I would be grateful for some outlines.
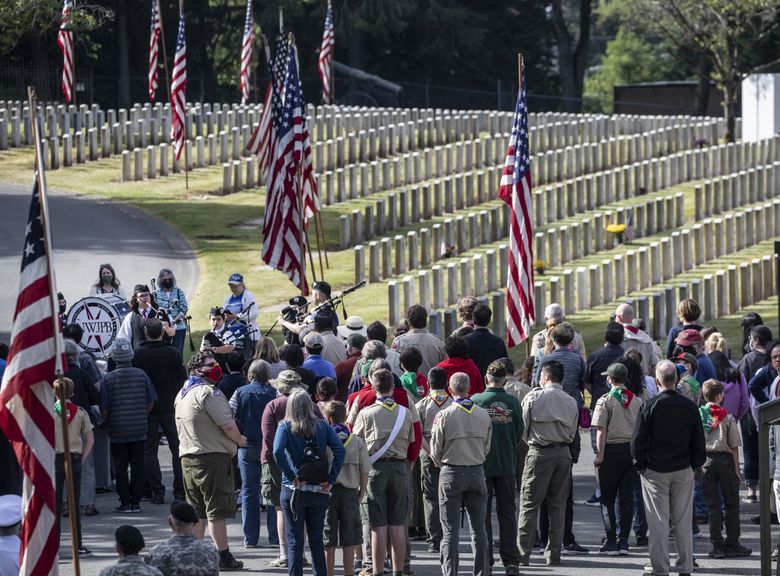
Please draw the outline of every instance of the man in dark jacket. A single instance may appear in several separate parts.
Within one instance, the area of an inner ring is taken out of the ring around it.
[[[492,333],[488,327],[491,321],[492,315],[491,309],[486,304],[480,304],[475,307],[472,315],[475,327],[473,332],[464,337],[469,346],[470,356],[484,378],[491,362],[508,356],[506,346],[503,340]]]
[[[114,511],[123,512],[141,513],[140,502],[144,479],[144,452],[147,435],[147,417],[157,399],[157,395],[148,376],[141,369],[132,367],[133,349],[129,340],[117,338],[112,348],[111,355],[117,368],[104,377],[101,388],[101,405],[103,416],[108,424],[112,459],[113,457],[117,493],[120,499],[120,505]],[[130,468],[130,477],[128,480],[128,464]]]
[[[175,347],[163,341],[163,328],[162,323],[157,317],[145,320],[145,329],[146,339],[134,353],[133,366],[144,371],[151,381],[157,395],[157,400],[147,419],[147,435],[144,454],[144,463],[146,482],[152,493],[152,503],[163,504],[165,492],[158,457],[159,438],[158,433],[161,428],[167,440],[171,454],[174,478],[173,487],[174,500],[184,500],[185,495],[179,456],[179,440],[176,428],[174,412],[174,400],[187,376],[180,353]]]
[[[702,466],[706,460],[705,441],[701,417],[695,404],[676,391],[677,373],[675,365],[668,359],[657,364],[656,373],[659,394],[642,404],[631,442],[631,452],[641,481],[649,533],[649,554],[653,570],[645,576],[670,574],[668,543],[669,525],[673,527],[677,553],[676,571],[682,575],[693,573],[692,515],[694,470]]]

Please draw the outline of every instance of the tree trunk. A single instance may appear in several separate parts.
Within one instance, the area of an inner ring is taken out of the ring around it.
[[[579,36],[575,47],[574,40],[567,27],[563,13],[562,0],[552,0],[553,16],[553,28],[555,32],[559,67],[564,99],[563,109],[568,112],[580,112],[582,108],[582,98],[585,72],[586,68],[591,24],[592,6],[592,0],[580,0],[579,29]]]
[[[118,91],[118,99],[120,108],[129,108],[131,103],[130,92],[129,65],[129,46],[127,26],[127,16],[125,0],[117,0],[118,51],[119,68]]]
[[[698,80],[697,84],[695,100],[695,114],[698,116],[707,116],[710,91],[710,77],[712,69],[712,63],[708,56],[702,53],[699,57],[697,69]]]
[[[48,51],[51,44],[43,35],[37,35],[31,39],[34,67],[36,71],[38,98],[45,99],[59,100],[62,96],[61,92],[55,89],[56,83],[53,85],[51,80],[53,75],[50,72],[50,61]]]
[[[735,129],[735,111],[737,95],[740,89],[740,83],[727,82],[723,87],[723,99],[724,119],[726,126],[724,137],[724,143],[734,142],[736,138]]]

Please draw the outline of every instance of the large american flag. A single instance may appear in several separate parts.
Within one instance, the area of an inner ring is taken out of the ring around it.
[[[535,319],[534,302],[534,285],[531,181],[527,100],[526,95],[525,69],[523,66],[521,76],[521,88],[517,101],[512,132],[499,189],[499,197],[510,206],[511,214],[509,261],[507,295],[508,316],[507,321],[507,347],[513,347],[530,336],[530,329]]]
[[[47,212],[42,205],[44,201],[37,177],[33,190],[25,236],[21,267],[20,289],[15,308],[9,355],[0,390],[0,427],[12,446],[24,474],[23,497],[24,501],[20,557],[20,576],[49,575],[56,569],[58,542],[55,526],[54,447],[54,397],[52,385],[55,374],[66,369],[58,318],[54,315],[56,294],[46,249],[51,246],[51,238],[45,218]]]
[[[301,217],[301,198],[298,192],[298,170],[303,150],[303,106],[298,73],[296,48],[294,42],[289,42],[287,72],[284,84],[284,102],[279,90],[274,90],[272,97],[273,121],[277,137],[276,150],[266,186],[266,206],[264,216],[262,257],[267,264],[285,273],[296,287],[304,294],[308,294],[308,286],[305,274],[305,229]]]
[[[250,92],[250,77],[254,38],[254,30],[252,12],[252,0],[247,0],[247,6],[241,54],[240,85],[242,97],[242,104],[246,104],[249,100]]]
[[[74,80],[74,35],[73,31],[69,29],[70,23],[70,11],[73,5],[73,0],[64,0],[60,29],[58,33],[58,44],[63,56],[62,88],[66,103],[70,103],[72,99]]]
[[[185,26],[184,13],[180,14],[171,90],[172,116],[173,114],[172,130],[175,158],[179,159],[185,145],[186,109],[186,95],[187,73]]]
[[[332,3],[328,0],[327,11],[318,64],[318,70],[323,86],[323,100],[326,104],[330,104],[332,96],[331,92],[333,68],[333,62],[335,46],[335,40],[333,22]]]
[[[158,0],[152,0],[151,27],[149,50],[149,63],[148,76],[149,84],[148,89],[150,101],[154,102],[156,90],[158,86],[158,56],[161,33],[161,24]]]

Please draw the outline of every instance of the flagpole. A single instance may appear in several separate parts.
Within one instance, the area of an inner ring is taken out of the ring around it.
[[[169,97],[169,104],[171,100],[170,95],[171,88],[169,68],[168,67],[167,54],[164,30],[162,16],[162,9],[158,0],[157,7],[158,14],[157,14],[160,25],[160,33],[163,55],[163,64],[166,80],[166,86]]]
[[[45,177],[36,105],[35,93],[33,87],[28,87],[28,100],[35,147],[35,166],[44,243],[48,272],[49,296],[53,329],[55,354],[55,375],[57,380],[63,378],[62,354],[63,354],[58,312],[58,304],[55,299],[57,292],[54,285],[53,276],[54,272],[52,258],[48,208],[46,193]],[[78,539],[77,516],[79,512],[75,503],[75,494],[67,424],[67,413],[65,400],[61,398],[62,402],[61,421],[63,436],[63,455],[68,502],[71,537],[72,558],[73,568],[75,576],[80,576],[80,568],[78,552]],[[55,515],[62,511],[54,510]]]
[[[522,93],[523,87],[522,83],[524,63],[524,57],[522,53],[518,53],[518,96]],[[531,353],[531,338],[527,337],[525,340],[525,344],[526,358],[530,357]],[[531,286],[532,291],[534,286]]]

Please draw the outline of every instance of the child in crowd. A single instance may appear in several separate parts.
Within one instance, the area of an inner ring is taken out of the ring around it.
[[[354,549],[362,544],[362,524],[359,511],[359,504],[365,497],[369,473],[372,468],[369,459],[368,450],[365,442],[362,438],[352,435],[346,425],[347,410],[344,403],[337,401],[329,401],[322,410],[326,419],[344,445],[345,451],[345,459],[335,485],[331,489],[331,496],[326,513],[324,533],[324,540],[327,568],[327,576],[334,576],[335,566],[336,548],[340,546],[342,550],[344,576],[354,576]]]
[[[721,405],[724,398],[724,388],[722,383],[709,378],[702,386],[703,396],[706,404],[699,409],[704,430],[707,459],[702,469],[702,488],[708,503],[710,539],[712,546],[709,556],[717,559],[749,556],[752,551],[740,543],[739,494],[740,477],[739,462],[740,431],[737,422]],[[722,530],[725,517],[726,540],[723,539]],[[721,511],[721,492],[724,503],[724,512]]]
[[[327,377],[319,378],[316,388],[316,399],[319,409],[324,413],[326,405],[334,399],[337,393],[337,382],[333,378]]]
[[[680,353],[675,358],[675,362],[677,366],[679,378],[677,386],[677,391],[682,395],[691,400],[698,406],[701,398],[700,392],[700,386],[694,375],[698,368],[698,361],[694,355],[687,353]]]
[[[404,388],[410,396],[411,403],[415,403],[428,395],[428,380],[424,375],[418,372],[423,360],[420,351],[415,348],[404,348],[400,355],[400,364],[403,371],[401,378],[401,382]]]
[[[61,533],[61,521],[63,504],[65,480],[64,441],[61,411],[66,410],[68,441],[73,478],[74,494],[74,507],[76,511],[77,545],[79,557],[86,557],[91,555],[91,551],[83,546],[82,541],[81,523],[79,510],[81,478],[81,463],[91,452],[94,442],[93,428],[90,419],[85,410],[70,401],[74,391],[74,382],[68,378],[59,378],[53,382],[56,400],[55,405],[55,471],[56,493],[56,524],[58,539]],[[66,399],[64,408],[61,400]],[[84,440],[82,444],[82,435]]]

